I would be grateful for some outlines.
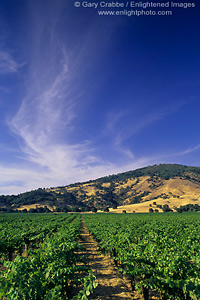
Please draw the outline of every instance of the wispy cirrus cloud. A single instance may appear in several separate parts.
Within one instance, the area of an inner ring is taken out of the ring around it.
[[[60,67],[59,73],[54,70],[54,77],[51,73],[51,80],[45,84],[39,85],[39,78],[37,78],[37,82],[29,82],[29,91],[26,96],[22,101],[20,108],[10,123],[10,127],[21,140],[21,149],[23,152],[25,160],[35,164],[39,167],[46,168],[46,172],[48,173],[54,172],[55,177],[63,178],[64,173],[68,169],[74,167],[79,159],[83,152],[87,152],[85,145],[70,145],[70,141],[63,140],[63,133],[68,132],[64,135],[70,137],[72,123],[74,116],[74,108],[75,104],[72,98],[70,97],[66,88],[68,84],[68,68],[66,63],[63,63]],[[48,70],[44,70],[42,75],[43,77],[45,71],[48,78]],[[52,65],[50,69],[54,69]]]
[[[45,22],[50,26],[44,26],[44,23],[38,26],[42,19],[38,20],[37,13],[32,11],[33,26],[36,21],[34,29],[38,28],[38,36],[34,30],[32,43],[34,47],[27,60],[27,70],[25,86],[25,95],[16,114],[8,122],[9,127],[18,140],[21,153],[16,164],[6,168],[8,176],[2,179],[5,185],[10,186],[9,190],[23,191],[32,188],[43,186],[48,186],[63,185],[69,183],[101,176],[108,174],[114,167],[113,163],[106,162],[96,154],[92,141],[81,139],[77,142],[72,141],[73,134],[76,127],[77,113],[77,95],[81,90],[81,86],[74,78],[67,49],[58,38],[56,34],[56,19],[52,22],[48,22],[49,18],[53,20],[55,11],[50,11],[48,15],[44,9],[45,14]],[[22,184],[17,188],[11,182],[16,182],[17,177]],[[2,164],[0,171],[4,172],[4,167]],[[59,19],[59,13],[57,13],[55,18]],[[52,40],[52,36],[57,37]]]
[[[40,79],[36,81],[29,81],[26,97],[22,101],[20,108],[9,124],[12,131],[20,138],[21,154],[21,166],[17,165],[6,169],[7,176],[4,179],[4,185],[8,185],[10,191],[20,192],[43,186],[47,187],[58,185],[62,185],[79,181],[83,181],[98,177],[121,172],[126,170],[130,167],[134,168],[143,166],[148,159],[146,158],[134,162],[132,153],[128,153],[128,149],[123,149],[132,161],[130,166],[117,164],[107,161],[97,154],[93,141],[88,140],[77,143],[72,143],[70,138],[73,133],[76,121],[76,102],[73,97],[73,93],[68,90],[70,78],[68,73],[69,68],[67,63],[66,52],[62,52],[63,58],[59,70],[51,64],[51,70],[54,70],[54,77],[51,73],[51,80],[45,84],[39,85]],[[12,185],[16,178],[20,179],[21,185],[17,187]],[[45,69],[42,74],[43,78],[45,71],[48,79],[48,71]],[[4,172],[4,167],[2,166],[0,171]],[[62,137],[65,132],[65,139]]]
[[[65,84],[67,84],[67,65],[63,64],[59,73],[54,74],[55,78],[46,84],[42,83],[42,86],[35,82],[29,82],[28,87],[29,90],[26,96],[22,101],[21,106],[11,122],[12,128],[26,143],[26,145],[36,151],[36,145],[44,145],[57,136],[60,130],[62,132],[62,125],[64,126],[70,123],[71,119],[73,119],[73,111],[72,113],[73,102],[67,98],[65,93],[66,91]],[[45,72],[48,78],[48,69]],[[39,73],[38,75],[38,80],[39,82]]]
[[[165,107],[155,109],[155,111],[151,113],[143,114],[138,114],[142,117],[136,119],[131,117],[132,111],[125,110],[120,112],[116,113],[109,114],[108,121],[106,125],[106,131],[105,129],[106,134],[110,134],[113,138],[115,146],[120,145],[126,140],[138,133],[142,131],[149,126],[154,123],[164,119],[170,115],[178,111],[185,105],[190,103],[185,101],[181,101]]]
[[[194,152],[200,149],[200,144],[198,144],[193,147],[188,148],[185,150],[178,152],[178,155],[183,156]]]
[[[79,95],[83,96],[84,85],[80,81],[82,67],[88,69],[88,64],[83,61],[85,57],[89,58],[93,51],[88,52],[88,44],[92,44],[95,35],[88,30],[86,44],[82,43],[81,48],[76,47],[75,54],[67,48],[68,42],[63,42],[58,31],[58,24],[65,1],[52,1],[50,6],[49,1],[45,1],[39,6],[37,2],[30,4],[30,12],[29,45],[25,44],[23,52],[26,53],[26,65],[24,77],[23,96],[18,110],[13,117],[8,120],[9,129],[14,133],[19,145],[19,150],[16,155],[17,161],[12,165],[0,164],[0,171],[6,175],[1,178],[0,187],[0,193],[4,193],[7,186],[10,193],[16,193],[43,186],[50,186],[61,185],[94,178],[119,172],[122,170],[120,165],[106,160],[96,148],[95,141],[90,139],[90,134],[83,138],[79,137],[75,142],[73,136],[76,130],[78,115]],[[1,52],[0,57],[2,64],[2,72],[18,72],[20,65],[8,54]],[[75,80],[77,73],[79,80]],[[130,152],[127,148],[126,153]]]
[[[9,52],[4,51],[0,51],[0,74],[2,74],[15,73],[19,71],[19,69],[25,64],[19,64],[13,57]]]

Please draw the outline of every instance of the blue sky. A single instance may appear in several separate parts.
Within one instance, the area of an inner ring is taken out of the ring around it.
[[[173,16],[144,16],[140,17],[114,16],[99,16],[93,8],[74,7],[74,0],[0,0],[0,181],[0,194],[16,194],[41,187],[58,186],[96,178],[153,164],[166,163],[177,163],[196,166],[200,166],[200,43],[199,34],[200,22],[198,1],[195,8],[182,8],[174,10]]]

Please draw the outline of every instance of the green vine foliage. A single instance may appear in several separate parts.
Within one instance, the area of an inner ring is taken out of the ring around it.
[[[77,238],[80,233],[80,215],[75,218],[70,217],[65,219],[58,217],[58,221],[63,220],[56,232],[50,235],[49,234],[38,244],[36,249],[32,249],[28,250],[27,257],[18,256],[12,261],[5,261],[4,264],[6,270],[1,272],[0,279],[0,299],[5,300],[36,300],[43,299],[47,300],[56,299],[86,299],[85,297],[91,293],[96,286],[96,279],[87,266],[79,264],[82,258],[78,253],[80,250],[80,246],[77,241]],[[72,294],[76,287],[80,289],[77,295]]]
[[[90,215],[84,216],[86,224],[93,235],[99,243],[100,249],[104,252],[109,252],[120,267],[121,271],[128,276],[131,280],[133,290],[137,290],[143,294],[145,299],[149,299],[149,290],[158,290],[163,300],[174,299],[180,300],[187,299],[197,300],[200,296],[200,284],[199,280],[200,276],[200,238],[199,234],[200,226],[200,216],[197,212],[196,214],[161,214],[157,215],[145,214],[132,214],[126,215],[112,214],[106,215],[100,214],[96,216]]]

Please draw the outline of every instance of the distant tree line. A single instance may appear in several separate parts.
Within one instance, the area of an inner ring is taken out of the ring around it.
[[[149,211],[151,213],[155,212],[159,212],[159,210],[157,209],[158,208],[162,209],[163,212],[173,212],[172,208],[171,210],[168,204],[161,205],[157,205],[156,203],[157,202],[153,202],[153,205],[156,205],[156,207],[158,207],[154,209],[152,208],[152,204],[148,205],[150,206]]]
[[[29,210],[25,209],[19,210],[20,209],[15,209],[10,207],[6,208],[0,208],[0,212],[3,213],[49,213],[52,211],[46,206],[42,207],[30,208]]]
[[[188,204],[186,205],[178,207],[180,208],[175,208],[175,209],[178,213],[187,212],[196,211],[200,211],[200,206],[197,204]]]

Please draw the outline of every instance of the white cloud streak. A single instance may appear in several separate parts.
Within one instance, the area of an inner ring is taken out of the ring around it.
[[[14,59],[9,53],[4,51],[0,51],[0,74],[17,73],[22,66],[24,65],[22,64],[17,63]]]
[[[57,26],[62,8],[65,2],[49,1],[44,2],[40,5],[30,3],[29,45],[25,44],[24,54],[27,50],[26,64],[24,90],[24,97],[19,108],[14,117],[8,121],[9,128],[15,135],[18,141],[21,152],[16,154],[17,162],[13,165],[0,164],[0,171],[1,175],[0,184],[0,193],[10,194],[17,193],[36,188],[63,185],[79,181],[83,181],[122,171],[120,167],[110,162],[104,160],[101,156],[97,154],[93,141],[81,139],[77,142],[73,142],[73,134],[76,128],[78,97],[82,92],[83,88],[80,82],[76,82],[71,66],[75,65],[76,73],[84,63],[81,58],[86,56],[88,45],[85,45],[80,49],[79,55],[71,53],[68,55],[67,49],[59,38],[57,30]],[[17,73],[21,66],[12,57],[8,52],[0,52],[0,73]],[[124,151],[132,158],[132,155],[128,149]],[[95,36],[88,33],[88,37],[87,44],[90,42],[89,36]]]
[[[92,145],[92,142],[83,140],[76,143],[71,141],[76,121],[77,96],[72,91],[76,86],[76,90],[81,89],[81,85],[77,86],[77,82],[73,83],[72,79],[73,75],[69,69],[68,57],[67,52],[60,41],[54,39],[54,43],[47,38],[46,43],[39,37],[56,36],[55,27],[56,19],[52,26],[37,26],[40,31],[38,35],[34,31],[33,50],[27,63],[28,70],[26,84],[26,96],[23,98],[19,109],[13,118],[8,123],[10,128],[15,134],[19,142],[21,150],[21,154],[18,158],[18,164],[8,167],[0,166],[0,171],[3,175],[0,185],[5,188],[0,188],[0,193],[5,192],[9,194],[13,192],[16,193],[43,186],[47,187],[61,185],[93,178],[109,174],[115,167],[113,164],[105,162],[95,154],[95,150]],[[17,66],[13,66],[13,70],[17,70]],[[16,183],[16,179],[21,183],[17,184],[11,184]],[[46,15],[46,21],[48,24],[48,15]],[[48,53],[47,57],[43,56],[44,53]]]
[[[131,112],[126,110],[123,111],[115,114],[109,115],[109,120],[107,123],[105,132],[113,137],[114,137],[114,143],[116,146],[120,146],[123,142],[136,134],[137,134],[147,127],[156,122],[165,119],[167,116],[176,112],[182,107],[188,103],[185,101],[181,101],[183,102],[178,102],[168,107],[165,107],[161,109],[163,110],[158,110],[152,113],[146,114],[147,115],[144,114],[142,118],[135,122],[133,118],[133,120],[129,120]],[[128,120],[130,121],[128,123],[127,120]]]
[[[181,156],[189,154],[194,152],[200,149],[200,144],[195,145],[197,146],[191,147],[183,151],[178,153],[178,155],[182,155]]]

